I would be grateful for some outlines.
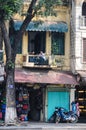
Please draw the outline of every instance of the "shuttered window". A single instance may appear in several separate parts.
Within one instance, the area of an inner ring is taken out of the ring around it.
[[[64,55],[65,53],[65,49],[64,40],[65,36],[64,38],[64,33],[61,33],[53,32],[52,35],[51,39],[52,38],[51,50],[52,54],[57,55]]]
[[[22,54],[22,39],[21,39],[18,45],[17,50],[17,54]],[[14,43],[14,35],[10,35],[10,41],[12,47]]]
[[[86,62],[86,38],[83,38],[83,62]]]

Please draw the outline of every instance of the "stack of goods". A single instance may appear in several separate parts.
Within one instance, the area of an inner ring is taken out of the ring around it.
[[[5,94],[3,91],[5,90],[1,89],[0,90],[0,120],[4,120],[5,116],[6,103],[6,99]]]
[[[17,114],[20,120],[23,121],[27,121],[28,120],[28,116],[29,104],[29,95],[27,90],[25,89],[27,88],[18,88],[17,91],[17,97],[16,95],[17,99],[16,101],[17,109]]]

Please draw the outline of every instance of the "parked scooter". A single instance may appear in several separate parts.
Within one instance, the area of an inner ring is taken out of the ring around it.
[[[55,123],[59,123],[60,121],[65,122],[75,123],[78,122],[78,115],[77,115],[72,111],[67,111],[65,108],[61,107],[56,107],[54,112],[51,117],[50,116],[49,122]]]
[[[55,111],[54,112],[51,116],[48,121],[51,123],[57,123],[58,122],[59,124],[61,117],[60,118],[59,108],[57,107],[55,107]]]

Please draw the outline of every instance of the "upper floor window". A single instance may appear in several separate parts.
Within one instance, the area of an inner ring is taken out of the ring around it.
[[[18,44],[17,49],[17,54],[22,54],[22,38]],[[10,33],[10,42],[12,47],[13,47],[14,41],[14,35],[11,35]]]
[[[10,22],[9,31],[9,35],[10,39],[11,47],[14,48],[14,39],[16,33],[17,35],[17,31],[15,31],[13,26],[12,22]],[[22,54],[22,37],[17,46],[16,54],[17,53],[18,54]]]
[[[28,52],[30,53],[34,52],[35,54],[39,54],[41,50],[42,51],[44,52],[42,53],[45,53],[46,41],[46,32],[44,31],[45,32],[34,31],[30,32],[32,31],[28,31],[29,42],[28,40],[29,44],[28,42]]]
[[[64,33],[61,33],[53,32],[51,37],[52,41],[51,46],[51,53],[54,55],[64,55],[65,51],[64,38]]]
[[[86,38],[83,38],[83,62],[86,62]]]
[[[85,16],[86,16],[86,2],[83,2],[82,9],[82,15]]]

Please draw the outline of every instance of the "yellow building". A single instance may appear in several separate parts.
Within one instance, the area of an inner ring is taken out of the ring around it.
[[[53,16],[50,16],[46,18],[42,17],[35,17],[32,21],[28,26],[24,35],[23,36],[22,41],[21,54],[17,54],[16,63],[16,65],[31,66],[36,65],[31,62],[25,61],[23,61],[23,56],[26,56],[26,58],[30,58],[29,57],[34,50],[35,55],[38,55],[40,51],[43,51],[48,59],[48,63],[50,67],[52,66],[56,67],[60,67],[60,69],[69,70],[70,70],[70,6],[58,6],[56,10],[58,11],[57,17]],[[19,30],[20,27],[24,18],[25,17],[20,17],[17,13],[14,17],[15,21],[15,29],[16,31]],[[24,9],[24,11],[27,7],[27,4],[26,2]]]
[[[59,106],[64,107],[69,110],[71,107],[71,103],[74,99],[75,87],[77,83],[70,70],[70,13],[71,9],[69,4],[65,5],[67,6],[58,6],[56,9],[58,14],[57,17],[51,16],[46,17],[48,18],[42,17],[36,17],[29,23],[25,33],[24,34],[22,38],[20,46],[19,46],[17,55],[16,60],[15,81],[17,88],[18,86],[19,92],[25,88],[29,92],[30,106],[30,114],[29,118],[33,120],[39,121],[48,121],[48,120],[52,114],[55,108],[55,106]],[[25,17],[20,17],[17,13],[14,17],[15,22],[14,26],[15,32],[19,30],[21,25],[24,18]],[[39,51],[43,52],[43,57],[45,53],[45,59],[41,58],[40,57],[39,53],[41,52]],[[24,6],[23,10],[27,9],[28,3],[25,3]]]

